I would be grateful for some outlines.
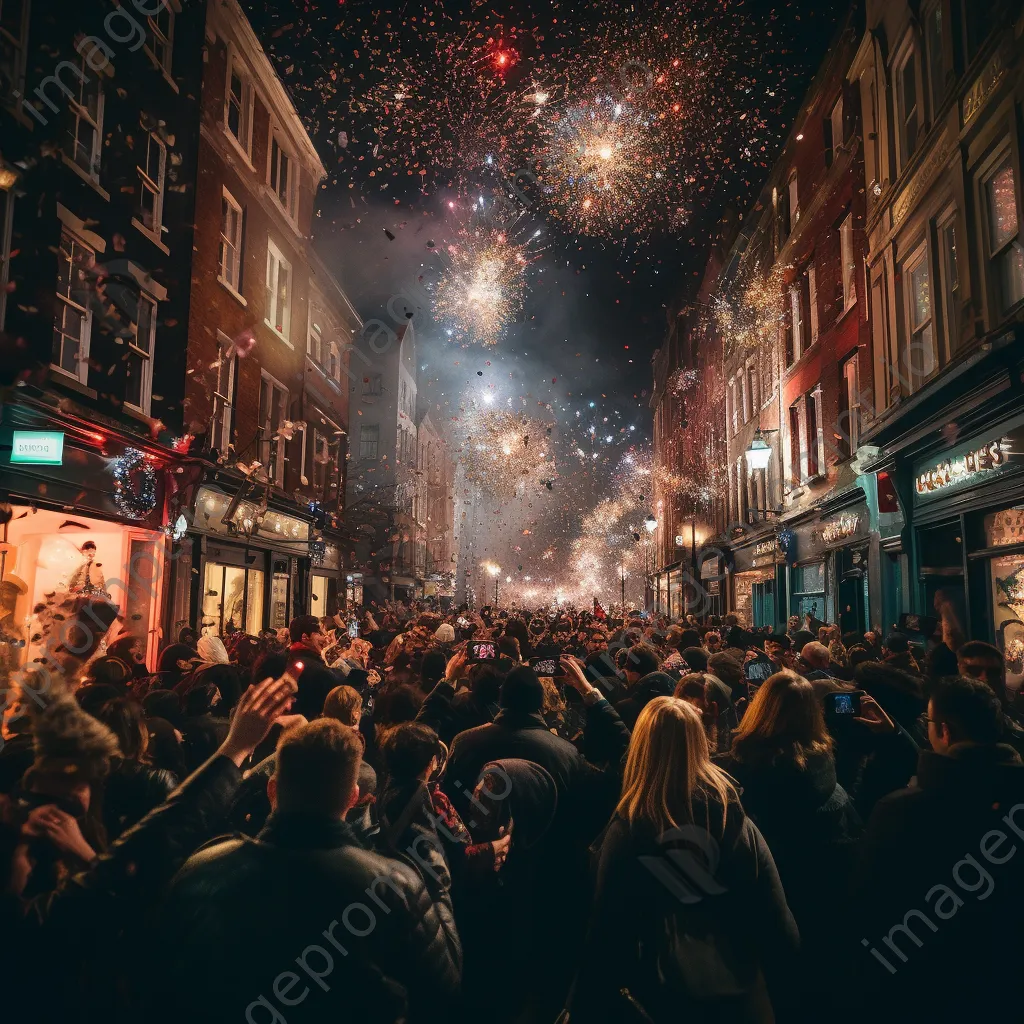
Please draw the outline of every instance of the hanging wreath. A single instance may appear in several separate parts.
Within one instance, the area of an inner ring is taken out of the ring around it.
[[[113,473],[115,486],[114,499],[116,505],[122,514],[129,518],[137,520],[146,518],[155,509],[157,502],[157,473],[142,451],[129,447],[122,456],[114,460]]]

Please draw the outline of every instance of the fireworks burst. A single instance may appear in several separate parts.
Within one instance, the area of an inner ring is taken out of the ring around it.
[[[731,344],[742,350],[752,351],[768,343],[775,336],[784,317],[784,279],[787,267],[777,264],[764,274],[758,265],[753,266],[745,284],[732,296],[721,294],[715,299],[714,314],[717,330]]]
[[[449,337],[463,343],[497,344],[506,329],[522,312],[525,298],[527,267],[539,255],[532,238],[526,242],[515,242],[505,231],[486,226],[475,226],[460,231],[457,240],[446,247],[450,262],[435,287],[434,318],[445,327]]]
[[[551,484],[555,476],[555,467],[547,426],[520,413],[503,410],[478,410],[468,420],[468,435],[458,454],[464,466],[467,480],[476,483],[487,493],[494,497],[509,498]]]

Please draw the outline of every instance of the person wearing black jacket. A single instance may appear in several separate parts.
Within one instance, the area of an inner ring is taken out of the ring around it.
[[[589,930],[569,1004],[571,1024],[648,1021],[659,1024],[687,1020],[759,1024],[772,1020],[772,997],[783,989],[800,939],[770,852],[757,827],[745,814],[731,781],[711,761],[700,712],[683,700],[658,696],[643,709],[629,745],[621,796],[615,815],[599,842],[596,884]]]
[[[270,790],[274,811],[257,840],[229,837],[193,855],[171,885],[157,932],[165,943],[159,998],[164,1008],[160,1019],[219,1022],[230,1019],[308,1021],[340,1017],[375,1024],[433,1020],[458,990],[461,971],[461,949],[443,873],[424,871],[430,890],[410,866],[364,849],[343,817],[358,797],[357,776],[362,748],[354,731],[331,719],[322,719],[286,730],[279,742]]]
[[[855,1015],[885,1006],[890,1019],[947,1021],[1019,1019],[1020,1003],[1014,968],[1024,958],[1024,935],[1019,924],[1024,902],[1024,877],[1015,856],[1024,838],[1024,766],[1013,748],[1000,743],[1000,700],[984,682],[964,677],[946,677],[930,686],[927,713],[930,750],[921,751],[914,784],[882,799],[874,809],[860,847],[853,880],[853,905],[858,911],[842,961],[857,969],[855,983],[847,988],[859,997],[851,1008]]]
[[[330,641],[317,616],[303,615],[292,619],[289,628],[291,643],[289,654],[290,663],[302,662],[302,672],[296,672],[299,688],[294,710],[309,720],[316,718],[322,713],[327,694],[336,686],[345,682],[344,678],[324,663],[322,653]]]

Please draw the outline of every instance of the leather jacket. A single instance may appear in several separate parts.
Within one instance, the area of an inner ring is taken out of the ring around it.
[[[153,986],[158,1020],[217,1021],[239,1018],[266,1019],[273,1009],[289,1022],[337,1019],[359,1020],[363,1024],[395,1024],[399,1021],[434,1020],[448,1008],[461,980],[461,949],[447,890],[431,884],[432,895],[414,870],[403,863],[364,849],[346,821],[277,811],[255,840],[244,837],[222,839],[191,857],[172,884],[157,931],[166,944],[160,981]]]

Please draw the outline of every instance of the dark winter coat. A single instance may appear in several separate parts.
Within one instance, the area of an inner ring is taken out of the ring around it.
[[[271,1019],[267,1003],[289,1022],[343,1019],[378,1024],[432,1020],[459,987],[462,953],[447,891],[429,893],[417,873],[403,863],[364,849],[347,823],[325,817],[276,813],[257,839],[223,839],[192,856],[173,881],[156,931],[166,942],[164,981],[157,994],[163,1009],[161,1019],[218,1022],[236,1018]],[[308,986],[308,996],[299,1003],[297,997]]]
[[[981,1020],[1018,1019],[1020,1007],[1015,968],[1024,958],[1024,932],[1019,925],[1024,908],[1024,877],[1015,850],[1024,855],[1024,766],[1014,750],[1003,745],[956,744],[945,754],[921,752],[914,785],[881,799],[869,820],[854,873],[853,900],[858,913],[842,960],[856,964],[859,981],[849,989],[864,994],[858,1009],[886,1005],[895,1020]],[[873,947],[890,967],[869,952]]]
[[[645,1020],[655,1022],[771,1022],[769,986],[782,988],[800,941],[772,856],[761,834],[739,805],[730,802],[724,832],[721,828],[722,804],[697,797],[694,802],[695,823],[660,841],[652,830],[632,830],[624,820],[616,816],[600,840],[595,891],[590,925],[570,1003],[572,1024]],[[619,1012],[624,1006],[623,988],[648,1017]]]
[[[177,780],[170,771],[132,761],[120,761],[115,765],[105,783],[103,791],[102,806],[103,821],[108,840],[112,841],[165,801],[177,786]]]
[[[311,647],[298,642],[292,644],[289,653],[289,664],[300,659],[304,667],[298,678],[298,690],[292,712],[305,716],[309,721],[322,715],[325,699],[330,691],[345,681],[343,676],[326,665],[318,652]]]
[[[632,729],[644,707],[657,696],[673,696],[676,682],[667,672],[657,671],[648,674],[640,679],[632,689],[627,697],[616,704],[614,708],[628,728]]]

